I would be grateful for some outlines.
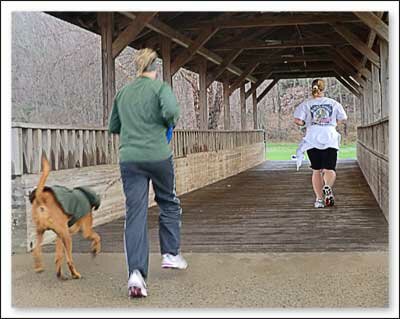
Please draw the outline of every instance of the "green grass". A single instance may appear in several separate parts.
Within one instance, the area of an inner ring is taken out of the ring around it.
[[[296,154],[296,150],[299,144],[291,143],[267,143],[266,156],[267,160],[290,160],[292,155]],[[338,153],[338,159],[356,159],[356,144],[347,144],[345,145],[341,145],[340,151]]]

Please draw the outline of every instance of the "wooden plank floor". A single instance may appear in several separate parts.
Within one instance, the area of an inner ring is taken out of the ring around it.
[[[267,161],[259,166],[196,191],[180,196],[183,210],[181,247],[183,252],[313,252],[336,251],[386,251],[388,247],[388,225],[359,168],[356,161],[339,161],[337,172],[338,176],[334,190],[337,204],[333,208],[313,209],[314,197],[311,184],[311,171],[306,164],[296,173],[294,162]],[[102,236],[102,247],[104,252],[124,252],[123,237],[124,217],[110,223],[97,227],[96,231]],[[154,207],[149,210],[149,233],[152,252],[159,252],[158,233],[158,208]],[[79,235],[74,235],[73,252],[88,252],[90,244]]]

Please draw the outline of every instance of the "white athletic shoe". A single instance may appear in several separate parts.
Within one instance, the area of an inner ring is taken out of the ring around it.
[[[325,207],[324,203],[322,199],[317,199],[314,204],[314,207],[317,208],[323,208]]]
[[[176,256],[169,254],[165,254],[161,256],[163,257],[162,261],[162,268],[184,269],[186,269],[188,265],[186,261],[182,256],[181,254],[176,255]]]
[[[142,275],[139,270],[134,270],[131,274],[128,281],[128,296],[132,298],[147,297],[147,287],[144,279]]]
[[[323,191],[324,199],[325,206],[334,206],[334,203],[335,201],[332,189],[329,185],[325,185],[322,190]]]

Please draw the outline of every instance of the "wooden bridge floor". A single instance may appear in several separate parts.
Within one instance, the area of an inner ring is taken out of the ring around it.
[[[259,166],[196,191],[180,196],[183,210],[181,245],[183,252],[313,252],[336,251],[386,251],[388,247],[388,225],[363,176],[356,161],[340,161],[337,170],[338,176],[334,190],[337,204],[333,208],[313,209],[314,198],[311,183],[311,171],[305,164],[300,171],[296,172],[294,162],[275,162],[267,161]],[[124,252],[123,237],[124,217],[110,223],[97,227],[96,231],[102,236],[102,246],[104,252]],[[158,207],[149,208],[149,233],[152,252],[159,252],[158,233]],[[78,235],[74,237],[74,252],[89,252],[89,243]]]

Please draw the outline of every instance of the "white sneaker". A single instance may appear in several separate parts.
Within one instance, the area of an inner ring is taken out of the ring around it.
[[[146,297],[147,295],[147,287],[144,279],[142,275],[139,270],[134,270],[131,274],[128,281],[128,294],[130,298]]]
[[[322,199],[317,199],[314,204],[314,207],[317,208],[323,208],[325,207],[324,203]]]
[[[182,269],[186,269],[188,265],[186,261],[182,256],[181,254],[176,255],[176,256],[169,254],[165,254],[161,256],[163,256],[162,263],[162,268],[167,268]]]

